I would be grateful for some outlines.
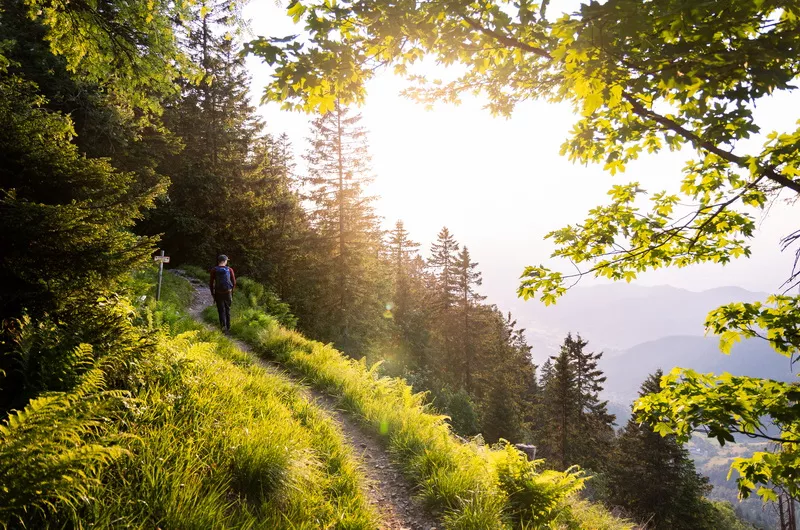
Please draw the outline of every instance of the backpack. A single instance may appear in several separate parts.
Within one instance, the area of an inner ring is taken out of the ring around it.
[[[224,292],[231,291],[233,287],[233,284],[231,280],[230,269],[226,266],[214,266],[215,278],[215,291]]]

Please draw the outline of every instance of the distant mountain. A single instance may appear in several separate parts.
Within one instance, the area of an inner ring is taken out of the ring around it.
[[[529,341],[534,347],[534,355],[538,363],[554,353],[568,331],[579,332],[595,350],[604,350],[609,357],[636,345],[669,336],[702,336],[704,332],[704,320],[709,311],[721,305],[733,302],[764,300],[768,295],[735,287],[724,287],[698,292],[667,286],[651,287],[619,283],[610,285],[576,288],[570,291],[554,306],[547,307],[539,303],[528,303],[519,307],[517,314],[519,321],[527,330]]]
[[[678,336],[670,336],[642,343],[612,356],[603,358],[600,365],[607,377],[606,386],[606,398],[619,403],[629,403],[636,397],[641,384],[649,374],[660,368],[666,373],[675,367],[690,368],[697,371],[718,373],[728,372],[734,375],[742,375],[787,381],[796,380],[797,376],[792,372],[789,359],[778,354],[764,341],[760,339],[748,340],[735,344],[730,355],[724,355],[718,350],[718,337]]]

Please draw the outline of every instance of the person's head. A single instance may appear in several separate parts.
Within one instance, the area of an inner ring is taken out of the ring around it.
[[[228,259],[227,255],[222,254],[218,256],[217,261],[219,266],[223,266],[227,265]]]

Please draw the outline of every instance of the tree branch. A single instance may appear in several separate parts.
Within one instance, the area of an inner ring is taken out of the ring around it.
[[[549,60],[553,60],[548,52],[540,48],[535,47],[514,38],[484,27],[465,15],[461,14],[460,17],[472,28],[486,35],[495,39],[506,46],[523,50],[532,53]]]
[[[745,435],[753,439],[760,438],[780,443],[787,443],[796,444],[800,443],[800,439],[790,439],[776,438],[765,434],[761,432],[757,433],[751,433],[745,432],[735,427],[731,427],[731,432]]]
[[[744,168],[748,167],[748,162],[745,158],[726,151],[715,145],[705,140],[695,133],[683,127],[676,122],[652,111],[643,106],[638,100],[626,93],[623,93],[623,97],[633,108],[634,113],[642,117],[648,118],[660,124],[690,141],[697,147],[704,149],[728,161],[736,164]],[[762,175],[800,194],[800,183],[792,180],[778,173],[773,169],[768,167],[762,169]]]

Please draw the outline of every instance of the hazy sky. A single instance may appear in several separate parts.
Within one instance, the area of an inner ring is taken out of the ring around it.
[[[514,292],[524,265],[544,263],[567,272],[569,265],[548,259],[554,247],[542,238],[547,232],[584,219],[588,210],[607,201],[606,191],[614,184],[638,181],[646,191],[677,190],[684,161],[691,153],[664,153],[644,157],[613,178],[598,165],[586,167],[572,164],[558,152],[575,118],[568,107],[533,101],[518,106],[511,119],[493,118],[475,98],[467,97],[461,106],[438,105],[432,112],[398,95],[405,82],[386,71],[369,83],[367,103],[361,110],[369,136],[375,179],[370,191],[380,197],[375,206],[387,229],[401,218],[413,237],[427,250],[442,226],[447,226],[460,243],[468,246],[484,277],[482,292],[503,308],[518,306]],[[768,218],[759,222],[759,232],[752,246],[754,256],[723,267],[715,265],[657,271],[641,276],[638,283],[646,285],[667,284],[694,290],[733,284],[752,290],[776,292],[792,267],[793,253],[779,253],[778,241],[797,225],[789,222],[790,206],[775,203]],[[286,132],[292,139],[301,171],[309,116],[281,111],[277,103],[259,107],[271,133]],[[300,32],[273,2],[258,2],[245,9],[254,35],[283,36]],[[798,95],[784,95],[759,105],[759,122],[765,130],[794,130],[798,114],[787,110],[800,108]],[[247,64],[253,77],[252,94],[257,103],[270,72],[268,66],[251,57]],[[599,282],[586,278],[583,283]]]

